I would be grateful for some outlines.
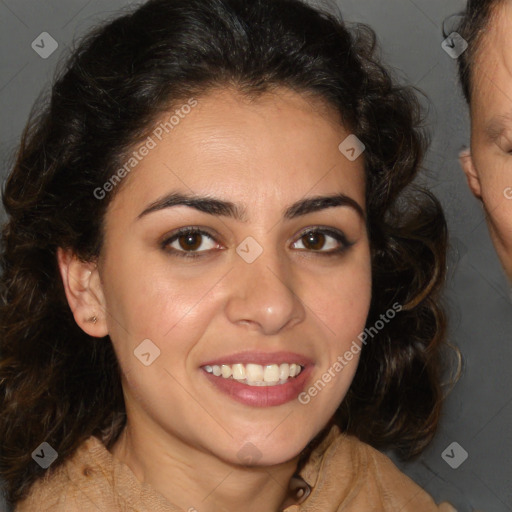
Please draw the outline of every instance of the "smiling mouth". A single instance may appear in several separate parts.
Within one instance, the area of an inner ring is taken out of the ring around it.
[[[206,372],[223,379],[232,380],[251,386],[273,386],[285,384],[300,374],[303,369],[301,365],[294,363],[271,364],[267,365],[253,364],[252,363],[246,364],[239,363],[231,365],[224,364],[220,365],[207,365],[202,367]]]

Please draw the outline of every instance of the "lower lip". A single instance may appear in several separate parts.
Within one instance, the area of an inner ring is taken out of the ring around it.
[[[304,388],[307,380],[312,370],[312,365],[307,365],[298,376],[290,379],[285,383],[280,385],[266,386],[250,386],[239,382],[233,379],[226,379],[222,377],[217,377],[212,374],[202,370],[204,374],[215,387],[222,392],[228,395],[234,400],[244,404],[256,407],[268,407],[281,405],[289,402],[297,398]]]

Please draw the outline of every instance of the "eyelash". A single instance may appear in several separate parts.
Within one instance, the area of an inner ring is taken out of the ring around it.
[[[196,259],[201,257],[212,250],[198,251],[195,252],[191,251],[178,250],[173,248],[169,248],[169,245],[182,236],[191,234],[198,235],[203,235],[215,240],[214,236],[201,228],[186,227],[180,229],[170,236],[161,242],[162,249],[174,256],[182,258]],[[309,250],[321,256],[331,257],[343,254],[346,250],[355,243],[349,242],[343,233],[327,228],[316,227],[312,229],[307,229],[300,234],[297,241],[312,233],[315,234],[321,233],[331,237],[341,244],[339,248],[328,251],[314,250]],[[306,248],[300,251],[308,251]]]

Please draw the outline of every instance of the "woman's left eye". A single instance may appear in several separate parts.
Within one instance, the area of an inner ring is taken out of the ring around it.
[[[219,245],[211,234],[199,228],[184,228],[162,241],[162,248],[172,254],[180,257],[193,258],[197,258],[202,256],[213,249],[219,248]],[[326,256],[342,253],[353,244],[349,242],[343,233],[336,230],[315,228],[302,233],[297,241],[291,246],[300,250],[316,252]],[[303,248],[295,246],[300,243],[303,245]],[[205,238],[210,239],[205,244]]]
[[[349,247],[354,244],[349,242],[343,233],[329,229],[317,229],[309,230],[303,233],[295,244],[301,241],[306,241],[306,245],[305,250],[311,250],[314,252],[319,252],[327,256],[344,252]],[[329,243],[328,239],[332,239]]]

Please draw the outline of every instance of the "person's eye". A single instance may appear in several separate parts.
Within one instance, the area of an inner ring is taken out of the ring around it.
[[[185,227],[165,238],[162,243],[162,249],[170,253],[174,256],[189,258],[196,258],[204,256],[212,250],[219,249],[219,245],[211,234],[201,228]],[[342,253],[350,247],[354,243],[349,242],[343,232],[319,227],[302,232],[297,242],[291,245],[301,251],[306,251],[315,252],[325,256],[330,256]],[[302,244],[302,247],[297,247],[297,244]]]
[[[162,243],[162,248],[170,253],[179,257],[192,258],[200,257],[213,249],[218,248],[218,245],[212,235],[206,231],[198,228],[186,227],[179,230],[165,239]]]
[[[512,154],[512,141],[511,137],[507,134],[508,135],[500,135],[497,141],[498,146],[503,152],[508,154]]]
[[[302,233],[298,241],[293,244],[294,245],[300,242],[304,246],[304,250],[316,252],[323,256],[328,256],[339,255],[348,249],[353,243],[348,241],[345,235],[340,231],[324,228],[310,229]]]

